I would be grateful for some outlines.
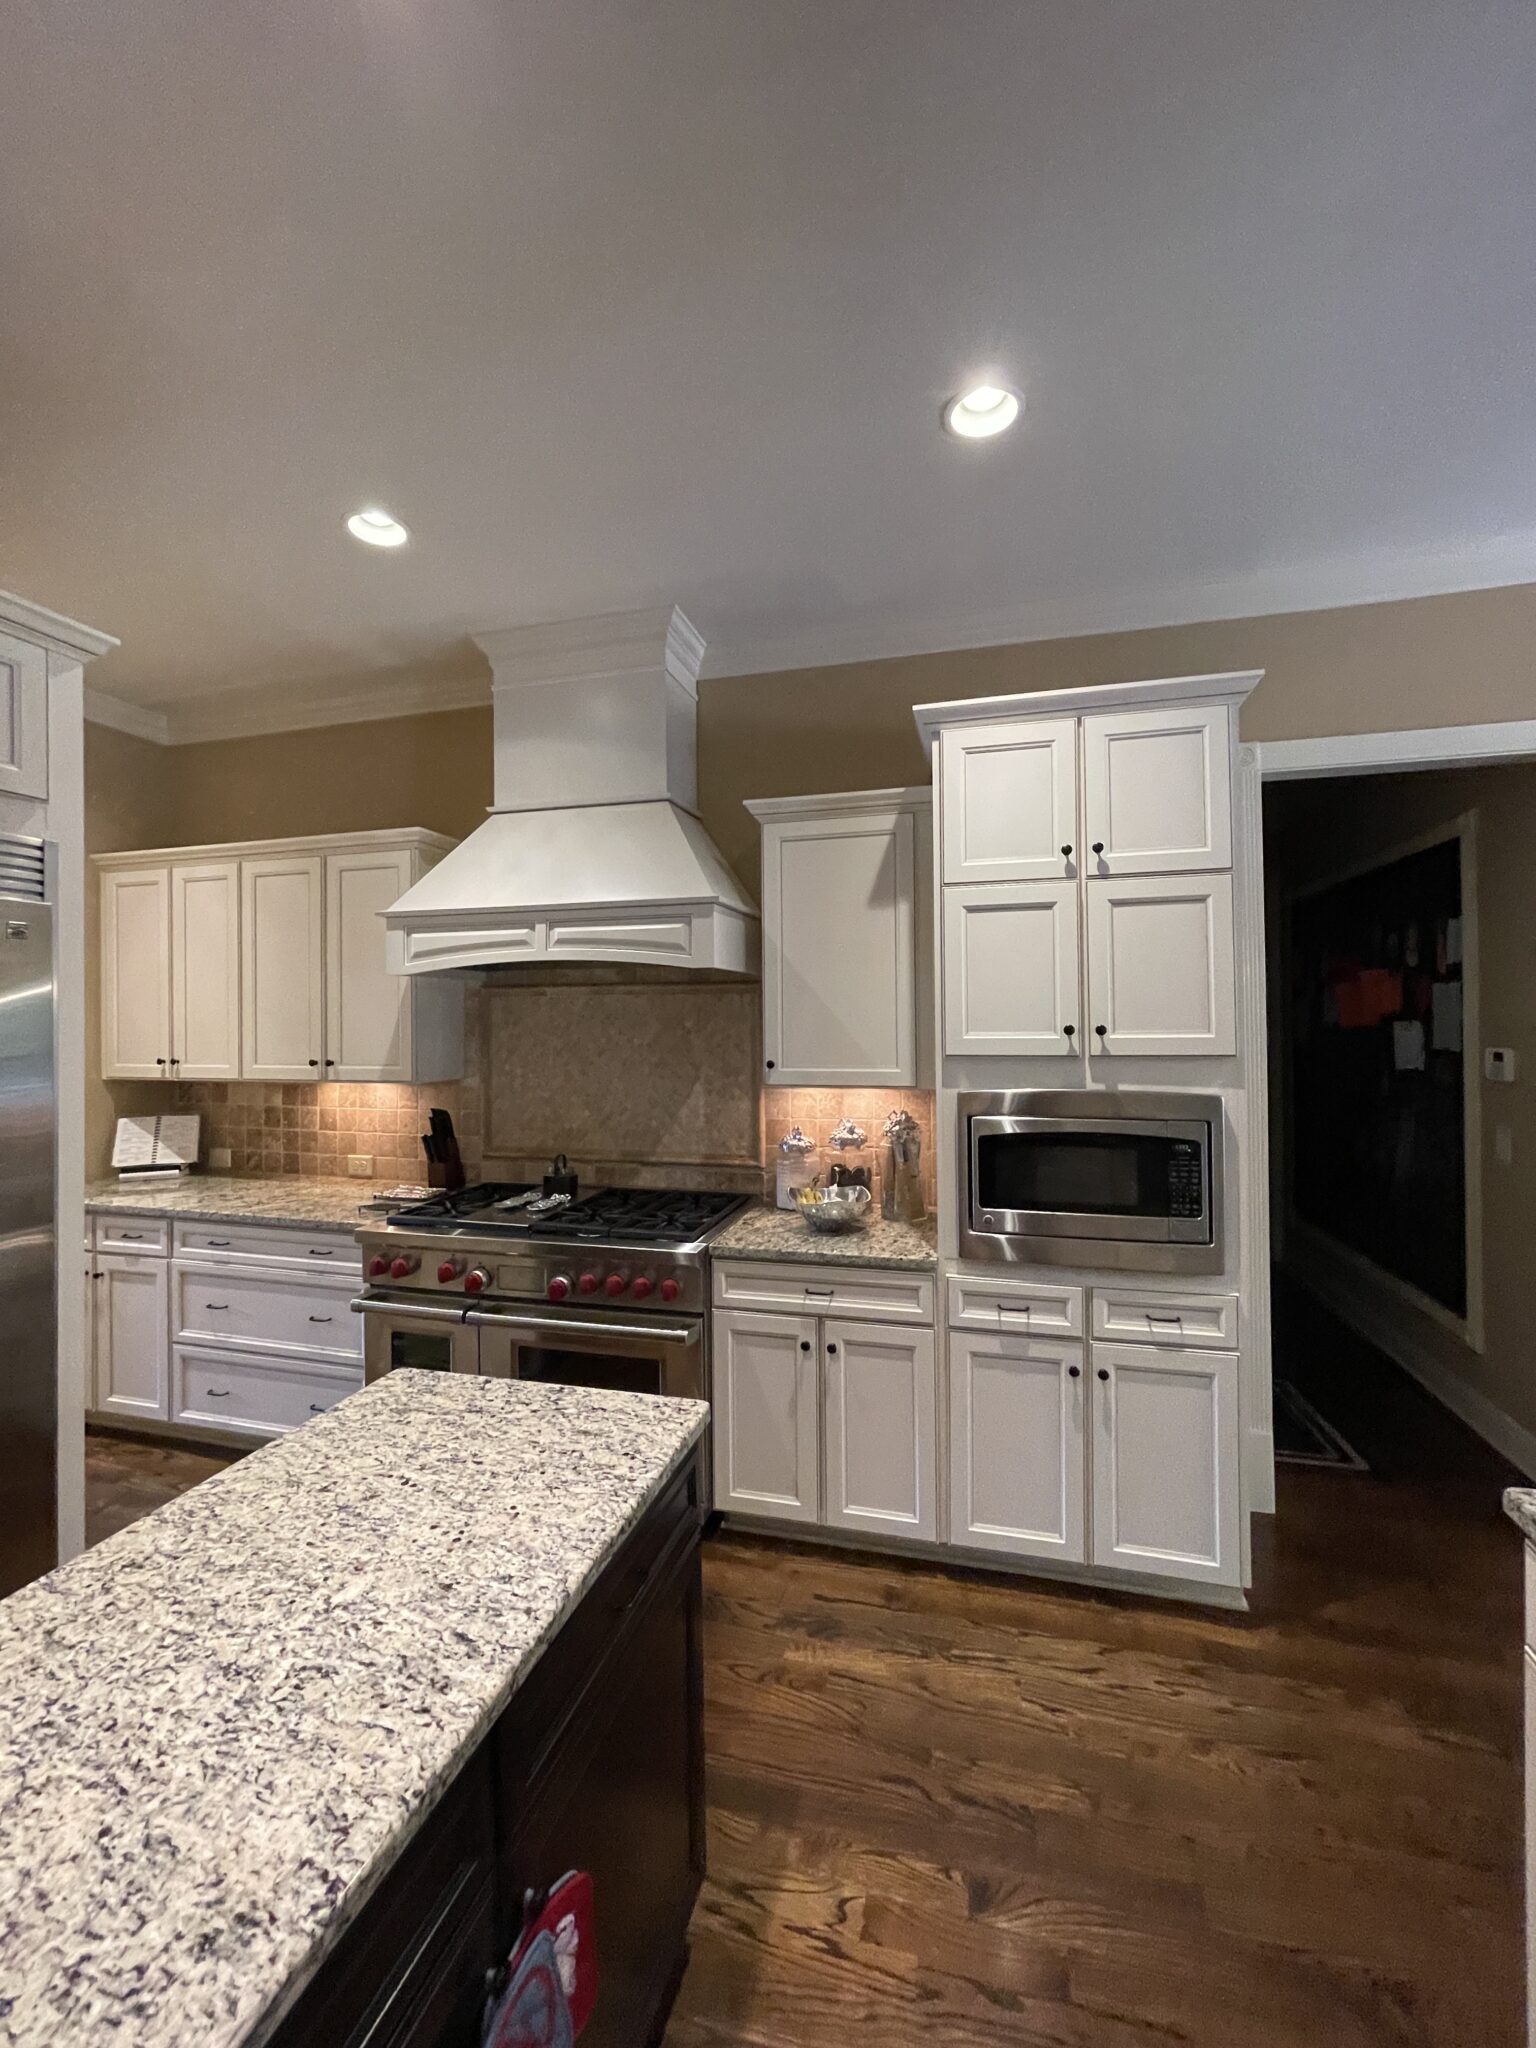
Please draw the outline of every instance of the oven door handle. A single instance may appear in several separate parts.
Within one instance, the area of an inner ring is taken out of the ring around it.
[[[361,1314],[387,1315],[401,1321],[428,1320],[462,1324],[473,1319],[463,1309],[411,1304],[367,1298],[358,1298],[351,1301],[350,1306],[352,1310]]]
[[[470,1326],[515,1330],[555,1338],[563,1333],[585,1336],[604,1336],[612,1338],[642,1338],[665,1344],[687,1346],[698,1343],[699,1326],[679,1326],[637,1321],[619,1323],[546,1318],[468,1311],[463,1318]]]

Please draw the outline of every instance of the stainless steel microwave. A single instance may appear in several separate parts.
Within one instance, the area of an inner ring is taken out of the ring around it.
[[[961,1257],[1005,1263],[1036,1263],[1182,1273],[1223,1270],[1221,1214],[1223,1105],[1219,1096],[1138,1090],[1029,1091],[960,1094],[957,1105],[962,1211],[959,1246]]]

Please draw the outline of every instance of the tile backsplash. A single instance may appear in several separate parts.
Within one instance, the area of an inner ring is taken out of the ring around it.
[[[935,1101],[933,1091],[889,1089],[781,1088],[762,1092],[762,1144],[767,1196],[772,1200],[779,1140],[797,1125],[828,1159],[831,1134],[843,1120],[850,1118],[867,1132],[870,1164],[877,1164],[881,1133],[888,1113],[902,1107],[918,1122],[922,1141],[922,1181],[929,1212],[936,1208]]]
[[[431,1108],[439,1106],[453,1115],[470,1178],[479,1175],[478,1113],[471,1114],[465,1101],[469,1083],[424,1086],[330,1083],[320,1084],[208,1083],[182,1082],[176,1086],[176,1106],[202,1116],[202,1157],[221,1146],[232,1152],[231,1172],[249,1175],[346,1175],[349,1155],[370,1155],[375,1182],[425,1181],[427,1168],[420,1141]]]

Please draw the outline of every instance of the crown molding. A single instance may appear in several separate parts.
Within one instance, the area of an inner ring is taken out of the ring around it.
[[[705,654],[706,642],[679,607],[665,606],[493,630],[473,636],[476,644],[492,665],[497,686],[530,687],[601,675],[660,671],[693,692]]]
[[[427,669],[335,684],[291,684],[230,690],[166,707],[169,744],[183,745],[401,718],[491,705],[490,678],[483,674],[435,673]]]
[[[162,745],[170,744],[170,722],[165,712],[126,701],[87,686],[84,691],[84,717],[89,722],[108,727],[147,741]]]
[[[121,644],[116,638],[8,592],[0,590],[0,624],[58,653],[87,662],[113,650]]]
[[[1229,578],[1150,587],[1113,596],[1040,599],[1007,611],[874,619],[800,633],[713,643],[703,671],[706,680],[933,655],[999,646],[1334,609],[1536,583],[1536,530],[1456,548],[1372,553],[1260,570]]]
[[[1156,678],[914,705],[913,715],[926,752],[931,757],[936,735],[945,728],[1042,715],[1071,716],[1081,713],[1222,701],[1239,707],[1263,678],[1263,669],[1167,678]]]

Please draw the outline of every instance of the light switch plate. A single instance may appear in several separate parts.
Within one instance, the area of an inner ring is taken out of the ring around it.
[[[374,1166],[373,1155],[354,1154],[347,1156],[347,1173],[349,1177],[372,1178]]]
[[[211,1147],[209,1153],[209,1168],[213,1171],[229,1171],[232,1166],[232,1150],[227,1147]]]
[[[1495,1127],[1495,1156],[1498,1163],[1507,1166],[1513,1163],[1514,1150],[1512,1127],[1501,1124]]]
[[[1517,1056],[1514,1048],[1488,1047],[1484,1053],[1484,1072],[1486,1080],[1493,1082],[1514,1083],[1517,1071]]]

